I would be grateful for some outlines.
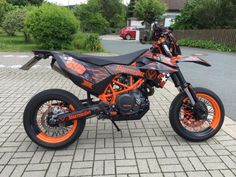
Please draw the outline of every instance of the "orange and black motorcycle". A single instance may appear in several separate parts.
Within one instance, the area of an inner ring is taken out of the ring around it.
[[[210,90],[203,88],[193,88],[184,78],[178,66],[179,62],[191,62],[206,66],[211,66],[207,62],[195,56],[183,57],[174,37],[171,29],[161,27],[154,23],[153,40],[153,47],[150,49],[142,50],[126,55],[114,57],[92,56],[65,52],[43,51],[34,51],[35,57],[24,65],[21,69],[28,70],[41,59],[51,59],[51,68],[68,78],[87,92],[87,99],[81,101],[73,94],[63,90],[57,89],[46,90],[36,95],[30,100],[25,109],[23,121],[25,130],[32,141],[43,147],[50,148],[62,148],[74,142],[83,132],[87,119],[95,117],[99,119],[110,119],[119,132],[120,130],[114,121],[120,121],[139,120],[147,113],[150,108],[149,97],[154,94],[154,88],[163,88],[168,78],[171,78],[173,82],[180,92],[173,101],[169,111],[169,118],[171,125],[176,133],[187,140],[194,141],[202,141],[212,137],[220,130],[224,120],[224,108],[222,103],[218,96]],[[91,95],[98,97],[97,101],[91,98]]]

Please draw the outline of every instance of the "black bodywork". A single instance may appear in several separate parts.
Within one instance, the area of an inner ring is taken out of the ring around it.
[[[146,57],[143,54],[149,50],[140,50],[130,55],[126,55],[117,57],[97,57],[93,56],[76,54],[72,53],[65,52],[65,53],[60,52],[40,51],[34,51],[35,57],[21,68],[27,70],[35,64],[42,59],[52,58],[51,67],[65,76],[69,78],[77,85],[93,95],[97,96],[103,93],[108,84],[111,82],[115,75],[120,74],[125,74],[134,76],[139,77],[144,77],[143,71],[150,70],[156,70],[160,72],[164,72],[169,73],[177,72],[178,66],[174,63],[167,63],[165,58],[161,55],[158,59],[154,59]],[[72,61],[74,65],[78,68],[76,65],[84,67],[85,71],[82,73],[77,72],[76,69],[68,68],[67,63]],[[142,66],[139,67],[130,65],[135,62],[142,63]],[[90,83],[91,87],[82,84],[85,82]],[[86,62],[85,57],[88,57]]]

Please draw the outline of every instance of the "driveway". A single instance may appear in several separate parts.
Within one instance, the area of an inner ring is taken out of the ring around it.
[[[190,48],[182,47],[182,51],[184,55],[197,54],[203,54],[205,55],[200,57],[209,62],[213,67],[206,67],[199,65],[186,63],[180,65],[183,73],[186,78],[188,82],[192,83],[193,86],[197,86],[209,88],[218,94],[222,100],[224,104],[226,112],[226,115],[235,120],[236,120],[236,96],[235,92],[236,88],[236,68],[235,70],[236,62],[236,54],[232,53],[225,53],[209,50]],[[103,44],[106,52],[109,52],[119,54],[124,54],[136,51],[137,50],[148,48],[151,46],[149,45],[143,45],[137,42],[133,41],[115,40],[103,40]]]

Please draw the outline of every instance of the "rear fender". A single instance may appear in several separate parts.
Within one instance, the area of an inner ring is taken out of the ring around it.
[[[209,63],[202,59],[196,56],[184,56],[186,57],[181,56],[173,59],[176,63],[185,62],[191,62],[205,66],[210,67],[211,65]]]
[[[24,70],[28,70],[41,60],[42,58],[38,56],[34,56],[34,57],[21,67],[20,69]]]
[[[20,68],[20,69],[24,70],[28,70],[32,67],[42,59],[46,59],[50,57],[51,56],[53,56],[53,54],[49,51],[37,50],[39,51],[33,51],[33,52],[35,56]]]

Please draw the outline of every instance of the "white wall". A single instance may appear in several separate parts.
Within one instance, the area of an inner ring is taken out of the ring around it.
[[[164,24],[165,27],[168,27],[172,25],[173,24],[174,24],[176,16],[177,16],[181,13],[172,12],[168,12],[164,14],[163,17],[165,19]]]

